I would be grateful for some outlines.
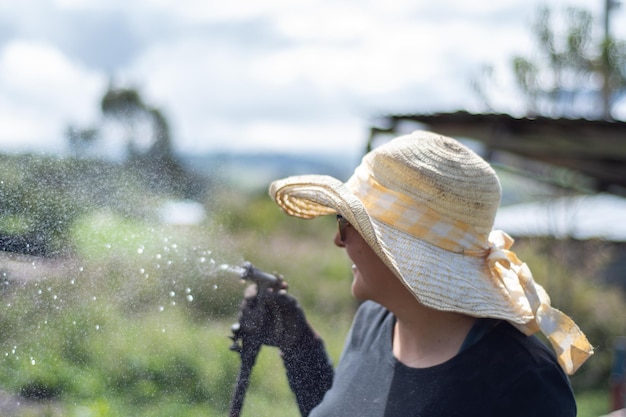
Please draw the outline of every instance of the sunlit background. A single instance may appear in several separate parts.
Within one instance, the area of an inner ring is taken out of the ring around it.
[[[193,153],[217,150],[250,151],[326,152],[340,145],[343,152],[360,152],[371,117],[384,113],[485,110],[470,85],[486,64],[494,67],[498,93],[493,97],[496,112],[520,112],[524,109],[512,85],[511,58],[517,54],[532,55],[533,45],[531,23],[541,1],[509,0],[495,2],[378,0],[372,1],[275,0],[191,1],[150,1],[26,0],[18,2],[0,1],[0,150],[67,153],[66,126],[90,127],[100,121],[99,102],[111,82],[120,87],[136,88],[147,103],[160,109],[171,124],[172,139],[176,152]],[[604,0],[551,0],[548,5],[556,11],[577,5],[593,12],[598,32],[603,28]],[[611,33],[626,38],[626,7],[612,9]]]

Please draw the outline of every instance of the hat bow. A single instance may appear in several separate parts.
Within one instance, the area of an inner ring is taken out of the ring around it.
[[[584,334],[569,316],[550,305],[550,300],[544,289],[534,281],[531,271],[525,263],[521,262],[515,253],[509,250],[514,241],[509,235],[502,231],[497,230],[490,232],[489,239],[490,246],[487,261],[493,279],[503,287],[519,308],[525,313],[520,316],[528,318],[526,322],[521,324],[511,323],[528,335],[540,331],[550,342],[555,351],[559,364],[567,374],[572,375],[593,353],[593,349]]]

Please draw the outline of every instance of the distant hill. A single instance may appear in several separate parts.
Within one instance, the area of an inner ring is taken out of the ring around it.
[[[355,156],[330,154],[313,154],[309,155],[299,154],[264,153],[208,153],[200,155],[180,155],[179,157],[183,164],[196,173],[224,183],[248,189],[264,188],[273,180],[292,175],[311,174],[321,174],[330,175],[341,180],[347,180],[352,173],[360,158]]]

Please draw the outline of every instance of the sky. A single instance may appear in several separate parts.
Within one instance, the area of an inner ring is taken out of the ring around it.
[[[159,109],[169,122],[174,150],[183,153],[262,151],[308,153],[361,152],[376,116],[392,113],[425,113],[463,110],[479,112],[486,110],[471,88],[471,81],[479,77],[485,64],[495,67],[493,99],[497,111],[520,112],[520,101],[513,86],[509,65],[513,55],[531,55],[534,49],[529,27],[541,0],[502,0],[495,2],[452,0],[265,0],[0,0],[0,152],[66,153],[69,149],[65,133],[69,125],[83,129],[101,123],[100,100],[112,81],[117,87],[136,88],[146,103]],[[556,11],[570,4],[590,9],[601,21],[603,0],[553,0],[548,3]],[[626,5],[614,10],[611,21],[614,36],[626,38]]]

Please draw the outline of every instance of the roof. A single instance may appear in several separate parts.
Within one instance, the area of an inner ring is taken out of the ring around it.
[[[484,144],[488,152],[487,159],[493,162],[501,158],[501,153],[511,154],[526,160],[518,168],[534,171],[534,175],[551,176],[545,172],[537,172],[537,167],[531,164],[538,162],[582,175],[587,181],[585,185],[596,191],[606,191],[617,194],[626,195],[626,122],[599,120],[539,117],[517,118],[507,114],[474,114],[462,111],[451,113],[386,115],[382,117],[383,127],[372,127],[370,141],[379,133],[399,133],[403,122],[415,122],[425,125],[427,129],[452,137],[474,139]]]

